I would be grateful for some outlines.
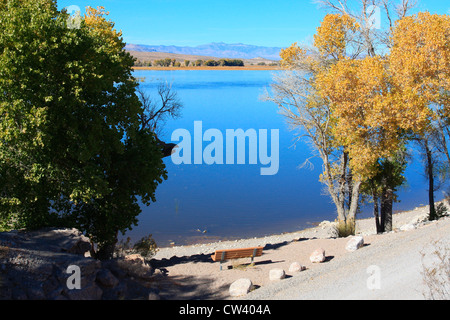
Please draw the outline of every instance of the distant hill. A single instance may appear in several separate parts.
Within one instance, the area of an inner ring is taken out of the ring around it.
[[[172,46],[150,45],[129,44],[125,47],[128,51],[141,52],[159,52],[197,56],[207,56],[221,58],[244,59],[249,59],[262,58],[268,60],[280,60],[279,53],[282,48],[276,47],[267,47],[242,44],[228,44],[221,42],[219,43],[212,43],[195,47],[181,46]]]

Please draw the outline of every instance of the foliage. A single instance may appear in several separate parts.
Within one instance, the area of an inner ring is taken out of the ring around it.
[[[218,61],[214,60],[208,60],[204,62],[204,65],[207,66],[211,66],[213,67],[218,66],[221,64]]]
[[[140,211],[139,200],[146,205],[155,200],[156,186],[166,178],[161,151],[152,132],[141,128],[140,115],[144,110],[135,92],[137,84],[131,75],[134,59],[125,51],[121,33],[115,30],[112,22],[105,19],[106,13],[103,8],[89,8],[78,30],[67,28],[67,13],[57,11],[55,2],[48,0],[28,1],[10,0],[0,7],[0,91],[4,93],[0,98],[0,211],[4,220],[14,216],[16,226],[34,229],[49,226],[75,227],[86,233],[99,247],[99,257],[107,258],[110,253],[107,249],[116,242],[118,231],[124,232],[136,223]]]
[[[343,14],[327,14],[325,17],[314,36],[314,44],[321,54],[326,57],[338,60],[345,58],[348,47],[352,37],[360,27],[358,23],[354,19],[347,15]]]
[[[155,66],[168,67],[170,67],[172,63],[172,59],[168,58],[164,58],[166,59],[155,60],[154,63]]]
[[[158,249],[157,245],[155,241],[152,237],[152,235],[148,235],[150,236],[144,237],[134,244],[133,249],[134,251],[138,253],[142,256],[148,258],[156,254],[156,253]]]
[[[356,224],[354,220],[352,219],[347,219],[346,221],[342,220],[337,221],[336,228],[337,234],[339,238],[345,238],[352,235],[355,235],[356,229]]]
[[[416,93],[429,103],[433,103],[437,106],[442,106],[438,109],[442,116],[449,117],[449,112],[448,107],[450,103],[448,92],[450,87],[450,15],[443,15],[431,14],[428,12],[421,12],[414,16],[406,17],[397,23],[392,39],[393,45],[390,56],[390,63],[393,75],[397,84],[404,90]]]
[[[159,249],[156,242],[151,234],[142,238],[134,244],[131,243],[131,239],[128,237],[125,241],[122,239],[116,244],[114,251],[114,257],[123,257],[127,255],[136,254],[136,253],[147,259],[149,259],[156,254]]]
[[[410,131],[418,131],[426,126],[428,119],[427,109],[415,99],[410,99],[408,105],[403,104],[404,95],[400,98],[393,87],[386,61],[380,57],[368,57],[360,60],[341,60],[317,77],[317,87],[324,98],[328,100],[332,107],[337,122],[334,128],[334,134],[339,145],[344,145],[351,159],[352,169],[364,179],[369,179],[378,172],[376,165],[379,158],[387,158],[393,155],[402,146],[403,132]]]
[[[236,66],[243,67],[244,65],[244,61],[239,59],[220,59],[219,61],[219,65],[222,66]]]
[[[436,131],[441,133],[440,145],[450,162],[450,157],[446,145],[450,132],[448,128],[449,120],[445,107],[437,108],[436,103],[444,107],[449,97],[448,77],[449,39],[448,14],[444,17],[432,17],[428,14],[420,14],[416,17],[408,17],[408,13],[415,5],[405,1],[396,6],[393,2],[359,0],[363,10],[359,13],[353,12],[347,1],[319,0],[321,4],[334,13],[326,15],[314,36],[313,47],[299,46],[295,43],[281,52],[281,65],[287,70],[284,77],[277,77],[278,83],[274,85],[275,95],[272,100],[278,104],[293,126],[300,130],[309,139],[323,162],[323,172],[319,180],[324,183],[337,208],[339,221],[345,221],[346,217],[353,219],[356,211],[354,198],[358,198],[360,185],[364,182],[363,191],[373,194],[375,206],[381,201],[382,213],[381,220],[389,221],[391,214],[396,188],[402,184],[406,162],[396,157],[410,137],[423,134],[430,129],[431,119],[435,122]],[[375,31],[370,24],[371,14],[366,10],[370,4],[380,4],[390,25],[388,30]],[[341,209],[344,202],[348,202],[348,210]],[[427,68],[428,61],[432,61],[433,67]],[[392,48],[392,56],[387,52],[386,48]],[[400,21],[395,23],[394,11]],[[431,101],[436,105],[429,108]],[[433,77],[426,77],[430,71]],[[415,56],[416,48],[420,54]],[[421,94],[429,88],[429,92]],[[383,55],[376,54],[379,50]]]
[[[442,202],[436,206],[436,213],[437,219],[441,219],[441,218],[449,216],[449,214],[447,206]]]

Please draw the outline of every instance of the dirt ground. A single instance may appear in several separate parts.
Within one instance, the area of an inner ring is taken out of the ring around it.
[[[298,262],[309,270],[320,267],[330,261],[341,259],[350,254],[345,248],[349,238],[323,238],[322,228],[317,226],[316,230],[312,229],[308,230],[303,233],[293,234],[292,239],[275,237],[273,243],[260,243],[264,248],[263,255],[254,259],[254,264],[250,266],[250,259],[241,259],[224,262],[222,272],[219,262],[212,262],[211,255],[215,249],[230,247],[225,243],[221,244],[216,243],[209,246],[169,248],[151,261],[152,266],[156,269],[157,279],[156,285],[160,291],[160,299],[177,300],[219,300],[230,299],[229,288],[232,283],[241,278],[247,278],[251,280],[256,290],[267,285],[272,282],[269,278],[269,270],[282,267],[286,274],[286,279],[296,275],[288,270],[292,262]],[[374,235],[374,223],[372,219],[358,221],[358,232],[364,236],[364,246],[374,246],[387,235]],[[394,216],[394,234],[409,231],[400,231],[400,227],[423,217],[428,208],[424,207]],[[310,254],[319,248],[325,251],[326,261],[320,264],[310,262]],[[245,240],[234,242],[232,246],[244,248],[259,242],[257,238],[250,243]]]

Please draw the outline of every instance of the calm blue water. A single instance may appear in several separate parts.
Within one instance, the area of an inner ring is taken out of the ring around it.
[[[144,78],[143,88],[154,95],[159,82],[168,81],[177,92],[184,105],[181,118],[168,121],[160,138],[169,143],[173,131],[180,128],[188,129],[194,137],[194,121],[202,121],[203,131],[213,128],[219,129],[225,135],[225,129],[279,129],[280,138],[279,173],[273,176],[260,176],[261,165],[174,165],[170,157],[165,159],[169,178],[159,186],[156,193],[157,202],[145,207],[139,218],[139,225],[125,235],[135,241],[151,233],[161,248],[172,242],[184,244],[202,240],[230,239],[259,236],[295,231],[311,226],[312,222],[336,219],[335,210],[330,198],[323,193],[323,186],[317,181],[322,169],[319,159],[311,161],[315,164],[315,169],[299,169],[299,165],[311,154],[308,146],[301,141],[293,148],[294,136],[274,104],[262,101],[260,97],[269,86],[272,80],[273,71],[136,71],[134,76]],[[414,161],[407,170],[408,186],[401,189],[400,196],[401,203],[395,205],[395,210],[410,209],[427,202],[426,183],[421,173],[423,169],[418,161]],[[372,208],[368,205],[361,215],[369,217]]]

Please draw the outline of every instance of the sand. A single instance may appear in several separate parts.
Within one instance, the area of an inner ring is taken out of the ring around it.
[[[229,287],[235,280],[248,277],[256,288],[247,298],[253,299],[271,299],[276,296],[272,291],[263,289],[277,286],[276,292],[281,292],[289,287],[300,274],[306,275],[313,272],[319,272],[333,264],[337,264],[348,260],[351,255],[358,256],[353,252],[348,252],[345,247],[349,239],[345,238],[333,238],[332,227],[327,221],[317,227],[292,233],[267,237],[218,242],[214,243],[161,249],[154,257],[150,264],[156,269],[157,279],[156,284],[160,291],[160,299],[176,300],[193,299],[208,300],[214,300],[237,299],[229,296]],[[364,236],[365,247],[357,251],[363,251],[367,248],[376,249],[378,243],[385,245],[403,237],[405,233],[417,231],[403,231],[405,225],[410,225],[424,220],[428,212],[428,207],[422,207],[403,213],[395,214],[393,220],[394,232],[376,236],[374,219],[357,220],[357,233]],[[211,254],[218,249],[255,247],[253,246],[265,246],[263,256],[255,258],[254,265],[249,265],[251,259],[243,259],[231,261],[224,263],[222,272],[218,263],[212,261]],[[269,278],[269,270],[282,267],[286,273],[286,278],[275,285]],[[311,263],[309,258],[312,252],[319,248],[325,249],[326,259],[324,263],[318,264]],[[306,267],[306,271],[294,273],[288,271],[290,266],[293,262],[297,262]],[[278,293],[278,299],[289,299],[290,297]],[[421,223],[417,230],[426,227],[428,223]],[[383,254],[383,250],[379,248],[378,254]]]

